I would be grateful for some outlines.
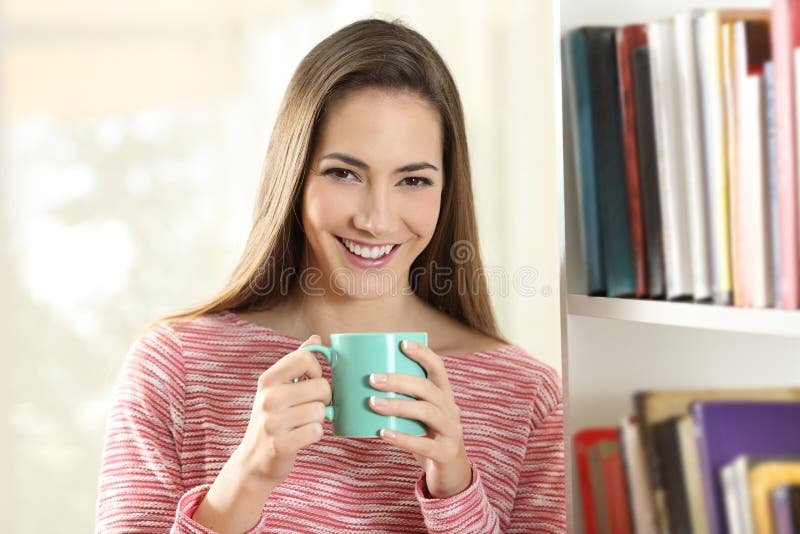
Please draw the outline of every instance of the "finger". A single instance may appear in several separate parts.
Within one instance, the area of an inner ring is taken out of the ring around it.
[[[280,438],[281,448],[291,451],[296,451],[316,442],[323,438],[324,432],[322,424],[318,422],[312,422],[297,428],[289,432]]]
[[[280,388],[286,391],[285,396],[286,400],[285,407],[296,406],[310,402],[321,402],[325,404],[330,404],[332,399],[332,392],[330,384],[325,378],[314,378],[300,382],[281,385]]]
[[[449,458],[447,448],[440,442],[424,436],[414,436],[401,432],[383,428],[380,432],[381,439],[419,456],[431,459],[436,462],[445,463]]]
[[[280,359],[262,374],[259,378],[259,386],[262,387],[269,384],[277,384],[290,383],[294,378],[302,376],[305,374],[313,378],[322,377],[322,371],[318,361],[314,353],[309,351],[302,350],[302,347],[320,341],[319,336],[315,335],[309,338],[296,350],[286,355]]]
[[[428,402],[423,401],[400,399],[392,399],[376,396],[372,396],[369,403],[372,410],[382,415],[391,415],[419,421],[426,425],[430,431],[444,436],[448,436],[454,433],[453,424],[446,416],[444,412],[436,406]]]
[[[275,435],[288,433],[295,429],[302,427],[310,423],[317,422],[322,423],[325,419],[325,406],[322,402],[314,401],[295,406],[290,407],[267,418],[263,424],[268,433]]]
[[[449,382],[443,361],[440,356],[427,346],[411,340],[404,340],[401,344],[401,349],[403,353],[421,365],[427,374],[427,378],[439,387],[443,389],[449,389]]]
[[[444,403],[446,398],[442,390],[435,385],[431,380],[419,376],[397,373],[374,373],[370,375],[370,384],[373,388],[381,391],[394,392],[410,396],[421,400],[425,400],[437,405]]]
[[[278,413],[290,407],[310,402],[318,401],[329,405],[332,396],[331,387],[328,381],[323,378],[316,378],[296,383],[281,384],[268,387],[258,392],[256,403],[263,412]]]

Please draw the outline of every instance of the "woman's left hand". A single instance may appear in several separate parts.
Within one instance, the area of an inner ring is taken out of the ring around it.
[[[433,498],[446,498],[463,491],[472,483],[472,470],[464,446],[459,407],[456,405],[443,362],[440,357],[427,346],[408,341],[408,347],[401,345],[403,352],[422,366],[427,372],[428,378],[398,373],[374,374],[370,377],[370,384],[374,389],[411,396],[417,400],[375,398],[370,398],[370,406],[377,413],[384,415],[393,415],[420,421],[427,426],[427,436],[414,436],[386,429],[381,432],[382,439],[412,453],[425,471],[428,491]]]

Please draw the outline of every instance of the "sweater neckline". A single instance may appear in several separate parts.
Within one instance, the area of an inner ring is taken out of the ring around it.
[[[235,312],[229,310],[225,310],[219,313],[223,317],[228,319],[232,322],[251,329],[264,331],[276,336],[300,345],[305,341],[290,335],[279,331],[267,326],[255,323],[243,318]],[[514,350],[520,348],[514,344],[504,344],[485,351],[477,351],[459,355],[453,354],[439,354],[443,358],[460,358],[482,354],[498,354],[505,350]]]

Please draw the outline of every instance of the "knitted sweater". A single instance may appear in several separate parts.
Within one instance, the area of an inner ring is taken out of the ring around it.
[[[260,519],[249,533],[348,532],[452,532],[566,532],[566,516],[561,380],[555,371],[514,344],[458,357],[441,354],[461,416],[465,447],[473,469],[473,483],[461,493],[439,500],[428,495],[423,471],[411,454],[384,441],[333,436],[331,421],[324,421],[324,438],[298,452],[291,474],[267,497]],[[215,478],[242,439],[247,428],[260,374],[303,341],[245,320],[232,312],[221,312],[193,320],[155,325],[131,344],[120,374],[106,428],[96,511],[96,531],[122,533],[211,533],[191,517]],[[325,378],[330,380],[332,370],[321,355],[317,355]]]

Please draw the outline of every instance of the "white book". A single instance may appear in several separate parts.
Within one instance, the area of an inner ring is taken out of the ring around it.
[[[720,471],[720,475],[723,492],[723,498],[728,529],[728,534],[744,534],[743,526],[740,521],[742,505],[738,497],[738,493],[734,477],[734,466],[731,464],[726,464]]]
[[[645,456],[644,446],[640,438],[639,429],[634,417],[624,417],[620,429],[621,448],[625,467],[625,473],[634,528],[634,532],[638,534],[654,534],[658,533],[655,507],[648,479],[648,467]]]
[[[748,471],[750,463],[748,456],[743,454],[738,456],[723,467],[720,472],[727,522],[731,534],[755,534],[750,497],[748,475]]]
[[[699,91],[700,92],[706,189],[708,203],[712,288],[714,302],[718,304],[730,304],[732,297],[732,277],[730,257],[730,243],[726,135],[723,79],[721,69],[721,37],[719,12],[715,10],[708,10],[695,20],[695,28]]]
[[[686,185],[692,267],[693,296],[696,301],[710,300],[712,296],[711,290],[709,218],[706,185],[706,168],[704,158],[700,103],[699,78],[694,29],[694,21],[699,15],[699,11],[691,11],[676,15],[673,20],[682,130],[682,135]]]
[[[763,86],[763,76],[756,74],[748,74],[747,42],[745,22],[739,21],[734,24],[734,46],[735,76],[740,92],[737,96],[739,123],[737,130],[738,138],[738,182],[736,203],[738,207],[741,261],[740,266],[743,279],[743,304],[754,307],[768,307],[772,304],[771,267],[771,251],[769,246],[768,189],[764,140],[765,136]]]
[[[650,69],[652,90],[653,112],[662,218],[663,245],[667,299],[673,299],[691,297],[693,288],[687,195],[682,137],[685,133],[681,123],[680,102],[673,25],[671,20],[652,22],[647,25],[648,41],[650,53]]]

